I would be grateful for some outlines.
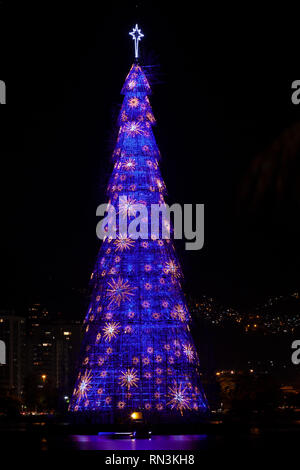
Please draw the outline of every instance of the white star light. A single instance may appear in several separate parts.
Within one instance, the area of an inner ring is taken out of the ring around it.
[[[134,41],[135,45],[135,58],[138,58],[139,54],[138,53],[138,44],[142,37],[144,37],[144,36],[141,31],[141,29],[139,29],[137,24],[136,24],[134,29],[129,33]]]

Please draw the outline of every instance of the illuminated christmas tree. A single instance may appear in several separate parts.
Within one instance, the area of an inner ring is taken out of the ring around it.
[[[134,239],[120,230],[121,221],[134,219],[135,213],[134,204],[139,203],[150,211],[151,204],[164,205],[165,185],[161,176],[158,162],[160,155],[152,129],[155,122],[148,96],[151,92],[148,80],[142,68],[136,61],[132,66],[122,89],[124,99],[119,118],[120,129],[113,155],[114,168],[107,188],[110,206],[117,214],[117,237],[108,236],[104,239],[91,277],[92,291],[90,304],[84,322],[85,331],[82,345],[79,371],[69,409],[75,413],[94,413],[102,416],[103,420],[117,420],[129,416],[134,411],[141,411],[145,417],[151,420],[175,420],[183,415],[194,415],[207,410],[207,403],[200,383],[199,360],[191,335],[189,324],[191,320],[181,286],[182,273],[176,256],[172,239],[151,235],[151,219],[147,221],[150,237]],[[141,33],[137,26],[132,33],[136,47],[136,58],[138,54],[138,43]]]

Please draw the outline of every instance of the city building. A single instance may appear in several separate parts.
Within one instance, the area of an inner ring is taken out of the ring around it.
[[[0,393],[13,395],[21,398],[23,390],[24,380],[26,372],[26,363],[24,354],[26,345],[26,339],[25,318],[15,315],[13,311],[6,311],[0,310],[0,339],[2,342],[2,351],[6,352],[2,356],[4,360],[0,362]]]
[[[74,383],[74,374],[80,345],[81,325],[80,321],[57,318],[57,315],[50,314],[47,308],[39,303],[36,303],[29,307],[29,314],[27,324],[27,341],[28,345],[26,354],[27,358],[27,376],[36,380],[41,386],[46,382],[61,393],[61,395],[68,396]]]
[[[60,319],[54,322],[56,351],[55,353],[56,359],[56,368],[55,372],[56,384],[56,388],[65,396],[69,396],[74,385],[77,368],[78,355],[81,342],[81,332],[82,322],[77,320],[67,320]]]

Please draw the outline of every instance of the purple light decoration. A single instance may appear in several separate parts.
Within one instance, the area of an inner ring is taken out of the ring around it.
[[[84,322],[84,336],[81,349],[79,370],[69,409],[75,413],[94,413],[108,420],[129,416],[132,411],[141,411],[150,420],[171,420],[184,415],[194,415],[207,410],[207,402],[201,386],[198,357],[190,331],[189,324],[191,320],[181,286],[182,274],[171,239],[154,238],[133,240],[121,234],[117,239],[106,238],[102,243],[91,278],[92,293],[89,307]],[[150,213],[150,204],[164,204],[165,185],[161,176],[158,162],[160,155],[152,129],[155,122],[148,96],[151,92],[150,86],[141,66],[134,63],[125,81],[122,91],[124,99],[119,118],[120,130],[113,155],[114,167],[107,189],[109,201],[118,211],[120,197],[126,196],[128,200],[144,204]],[[129,210],[129,222],[132,217]]]

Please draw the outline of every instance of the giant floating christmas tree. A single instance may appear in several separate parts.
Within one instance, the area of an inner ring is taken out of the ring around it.
[[[165,185],[161,176],[158,163],[160,155],[152,130],[155,120],[148,97],[151,92],[149,83],[142,68],[137,61],[132,65],[122,90],[124,99],[119,118],[120,129],[113,155],[114,167],[108,187],[109,205],[115,209],[118,216],[116,237],[108,236],[104,239],[91,277],[92,291],[90,303],[84,323],[85,332],[81,350],[79,371],[69,409],[75,413],[95,413],[105,421],[112,421],[128,417],[134,411],[142,411],[144,418],[173,421],[187,414],[194,415],[208,408],[199,377],[199,361],[189,328],[190,319],[181,285],[182,274],[176,256],[172,240],[151,234],[151,221],[149,216],[149,238],[132,239],[128,233],[119,232],[121,221],[130,220],[135,216],[134,204],[142,204],[151,215],[150,208],[152,204],[164,205]],[[132,33],[135,43],[135,55],[138,56],[138,42],[143,35],[136,25]]]

